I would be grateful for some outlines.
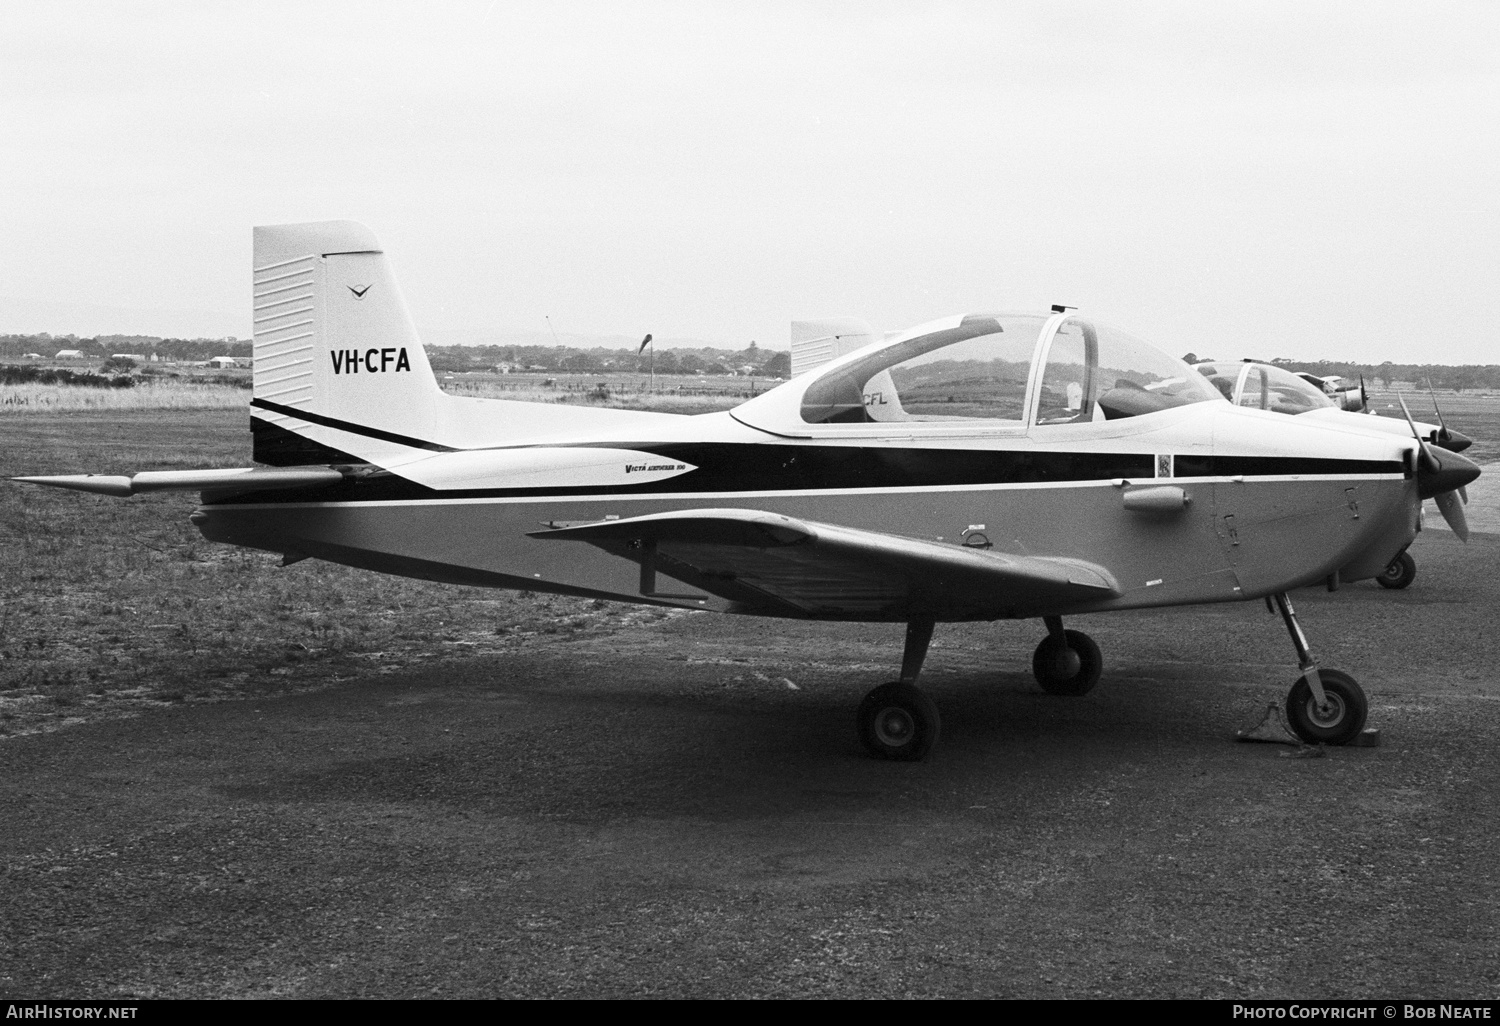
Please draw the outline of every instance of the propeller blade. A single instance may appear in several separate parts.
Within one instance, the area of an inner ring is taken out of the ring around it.
[[[1426,381],[1429,392],[1439,424],[1439,429],[1436,440],[1440,444],[1448,442],[1451,436],[1447,428],[1438,403],[1433,386],[1429,376]]]
[[[1421,437],[1415,426],[1415,423],[1413,419],[1402,395],[1398,393],[1397,397],[1405,418],[1410,426],[1414,436],[1420,441]]]
[[[1368,411],[1368,396],[1362,372],[1360,375],[1360,388],[1361,410]]]
[[[1418,430],[1403,396],[1398,393],[1397,397],[1411,431],[1418,445],[1418,463],[1419,475],[1421,469],[1437,469],[1441,465],[1430,451],[1425,441]]]
[[[1469,500],[1468,499],[1466,486],[1460,486],[1457,491],[1464,504],[1467,505]]]
[[[1456,536],[1463,542],[1467,542],[1469,537],[1469,530],[1462,504],[1454,491],[1450,490],[1434,495],[1434,500],[1445,520]]]

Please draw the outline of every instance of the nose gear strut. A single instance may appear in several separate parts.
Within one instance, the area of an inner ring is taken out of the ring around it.
[[[1368,710],[1367,699],[1361,687],[1352,677],[1338,670],[1319,668],[1287,595],[1283,591],[1267,598],[1267,604],[1280,613],[1297,653],[1301,676],[1293,685],[1286,699],[1287,720],[1298,737],[1310,744],[1346,744],[1358,738],[1364,726]]]

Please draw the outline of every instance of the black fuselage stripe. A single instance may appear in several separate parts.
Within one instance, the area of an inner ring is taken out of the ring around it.
[[[456,448],[425,440],[402,435],[274,403],[264,399],[251,399],[251,406],[323,426],[331,427],[354,434],[434,452],[450,452],[461,451]]]
[[[259,493],[234,500],[239,502],[358,501],[556,497],[607,495],[778,493],[1049,484],[1061,485],[1114,480],[1156,481],[1153,453],[1098,453],[769,443],[656,443],[641,441],[619,445],[697,468],[669,479],[617,485],[529,488],[499,487],[435,490],[389,472],[350,479],[332,486]],[[1178,456],[1175,461],[1175,479],[1226,477],[1347,476],[1403,474],[1402,462],[1293,457]],[[289,444],[297,437],[268,423],[257,432],[257,460],[289,466],[302,452],[289,448],[273,452],[273,443],[282,438]]]

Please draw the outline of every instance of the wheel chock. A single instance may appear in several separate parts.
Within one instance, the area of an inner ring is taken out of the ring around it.
[[[1286,744],[1302,747],[1304,743],[1287,726],[1280,704],[1273,702],[1268,704],[1260,721],[1252,727],[1238,730],[1236,734],[1236,740],[1244,742],[1256,742]]]

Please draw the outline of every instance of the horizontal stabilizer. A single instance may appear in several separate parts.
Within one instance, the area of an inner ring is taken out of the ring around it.
[[[12,478],[16,481],[120,497],[155,491],[178,490],[201,491],[218,490],[251,491],[335,484],[345,479],[343,473],[328,467],[297,467],[293,468],[243,468],[178,471],[141,472],[131,476],[92,474]]]
[[[733,602],[782,615],[828,618],[899,618],[922,613],[960,620],[1038,614],[1119,595],[1119,585],[1104,568],[1077,560],[1009,554],[846,527],[745,509],[705,509],[557,527],[529,535],[538,539],[584,541],[650,568]]]
[[[489,449],[443,453],[393,468],[395,474],[432,489],[607,487],[663,481],[697,469],[694,465],[640,451],[603,447],[537,447],[531,448]]]

